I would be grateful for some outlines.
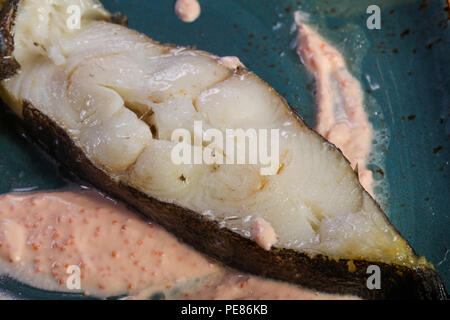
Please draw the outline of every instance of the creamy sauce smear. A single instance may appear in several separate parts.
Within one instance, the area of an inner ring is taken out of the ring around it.
[[[51,290],[69,291],[66,285],[68,279],[67,268],[73,264],[81,269],[81,292],[100,297],[124,295],[128,298],[145,299],[158,292],[162,292],[169,299],[342,299],[347,297],[320,294],[284,283],[237,273],[219,265],[182,243],[162,228],[147,221],[129,210],[122,204],[107,198],[94,191],[83,190],[49,193],[40,193],[23,195],[11,194],[0,196],[0,274],[8,274],[22,282],[41,288]]]
[[[364,95],[359,81],[352,76],[348,70],[344,58],[338,50],[329,43],[308,25],[299,22],[299,43],[297,51],[306,67],[314,76],[316,80],[318,109],[316,130],[323,136],[338,147],[349,161],[354,169],[358,168],[359,178],[362,185],[373,197],[372,185],[373,181],[372,172],[366,168],[366,162],[370,152],[372,144],[373,130],[364,108]]]

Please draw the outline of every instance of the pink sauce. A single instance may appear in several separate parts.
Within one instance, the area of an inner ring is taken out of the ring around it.
[[[79,266],[81,270],[81,281],[87,291],[99,294],[104,291],[114,295],[124,292],[142,289],[151,286],[159,289],[175,285],[184,279],[204,276],[216,271],[218,267],[210,261],[177,240],[159,227],[145,221],[135,214],[127,210],[124,205],[109,200],[94,192],[63,192],[58,193],[23,195],[8,195],[0,197],[0,257],[19,267],[31,266],[38,277],[39,274],[50,275],[64,290],[67,277],[66,268],[71,265]],[[183,264],[182,270],[176,267]]]
[[[104,197],[93,191],[41,193],[25,195],[0,195],[0,273],[8,273],[22,281],[46,289],[68,291],[66,284],[69,275],[65,270],[73,264],[81,269],[81,292],[102,297],[125,294],[131,298],[146,298],[157,292],[163,292],[167,298],[198,299],[339,299],[347,297],[320,294],[288,284],[237,273],[221,266],[182,243],[162,228],[147,221],[140,216],[130,211],[122,204]],[[179,289],[174,293],[173,288]]]
[[[350,162],[353,167],[358,169],[360,182],[367,191],[373,195],[372,184],[373,180],[371,171],[366,168],[366,161],[371,149],[373,132],[364,109],[364,100],[363,93],[360,83],[348,71],[344,58],[337,49],[329,44],[315,31],[307,25],[299,23],[299,43],[297,51],[308,70],[314,75],[317,85],[317,99],[318,109],[316,130],[327,139],[339,148]]]
[[[252,227],[251,234],[252,239],[259,245],[266,250],[270,250],[272,246],[277,242],[277,236],[271,224],[262,218],[257,218],[254,223]]]
[[[281,282],[276,282],[272,280],[246,275],[241,275],[232,272],[228,272],[217,281],[204,285],[199,291],[194,291],[191,295],[187,294],[183,295],[185,299],[220,300],[306,300],[353,300],[358,298],[349,296],[345,296],[321,294],[306,290]]]
[[[199,17],[201,12],[201,8],[199,2],[196,0],[177,0],[175,4],[175,12],[178,17],[184,22],[185,22],[189,23],[194,21]]]

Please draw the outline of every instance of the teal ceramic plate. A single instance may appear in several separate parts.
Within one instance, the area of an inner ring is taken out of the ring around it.
[[[201,0],[202,14],[196,22],[188,24],[179,21],[173,13],[174,1],[160,0],[104,0],[105,7],[114,12],[124,12],[129,18],[129,25],[159,41],[193,46],[220,55],[238,55],[244,64],[278,90],[309,124],[314,125],[314,83],[291,48],[297,34],[292,28],[294,11],[299,9],[310,14],[311,23],[344,53],[352,73],[360,80],[366,92],[366,103],[371,122],[379,132],[370,164],[379,185],[376,189],[377,195],[392,222],[419,253],[426,256],[436,267],[448,287],[450,287],[450,224],[448,204],[450,197],[449,179],[450,133],[450,32],[445,0],[341,0],[337,1],[317,0]],[[61,173],[57,165],[24,139],[19,128],[12,126],[8,115],[0,107],[0,192],[50,190],[67,187],[68,182]],[[83,298],[79,295],[54,293],[35,289],[3,276],[0,280],[0,288],[20,298]],[[370,30],[366,27],[367,7],[376,3],[381,9],[381,30]]]

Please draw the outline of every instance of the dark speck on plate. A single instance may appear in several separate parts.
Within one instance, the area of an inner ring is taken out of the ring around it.
[[[400,36],[402,39],[411,33],[412,32],[408,29],[404,30],[400,35]]]
[[[424,10],[428,8],[429,4],[429,0],[426,0],[424,1],[423,2],[419,7],[419,10],[423,11]]]
[[[433,153],[437,154],[438,153],[444,148],[441,146],[437,146],[437,147],[433,149]]]
[[[432,49],[432,47],[436,44],[440,43],[442,40],[441,38],[437,38],[437,39],[433,41],[428,43],[426,46],[426,47],[428,50]]]

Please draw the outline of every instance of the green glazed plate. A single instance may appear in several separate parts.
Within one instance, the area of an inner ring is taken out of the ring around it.
[[[289,101],[310,125],[314,125],[315,112],[314,81],[306,71],[292,47],[295,43],[296,33],[293,27],[293,12],[298,9],[309,14],[311,24],[344,53],[351,71],[361,82],[366,94],[366,106],[372,123],[378,132],[369,166],[378,182],[377,197],[392,222],[420,255],[425,255],[435,266],[448,288],[450,284],[450,227],[449,208],[450,190],[449,186],[450,126],[450,32],[445,0],[341,0],[337,1],[317,0],[201,0],[202,14],[198,20],[190,24],[182,23],[174,14],[174,1],[160,0],[103,0],[105,7],[113,12],[122,12],[128,16],[130,26],[161,42],[189,45],[220,55],[237,55],[248,68],[267,81]],[[29,143],[23,136],[21,129],[11,124],[10,117],[0,106],[0,193],[56,190],[67,187],[72,179],[44,154]],[[0,277],[0,290],[20,298],[51,299],[81,299],[82,295],[50,292],[35,289],[7,277]],[[381,9],[381,29],[370,30],[366,27],[367,7],[376,3]]]

